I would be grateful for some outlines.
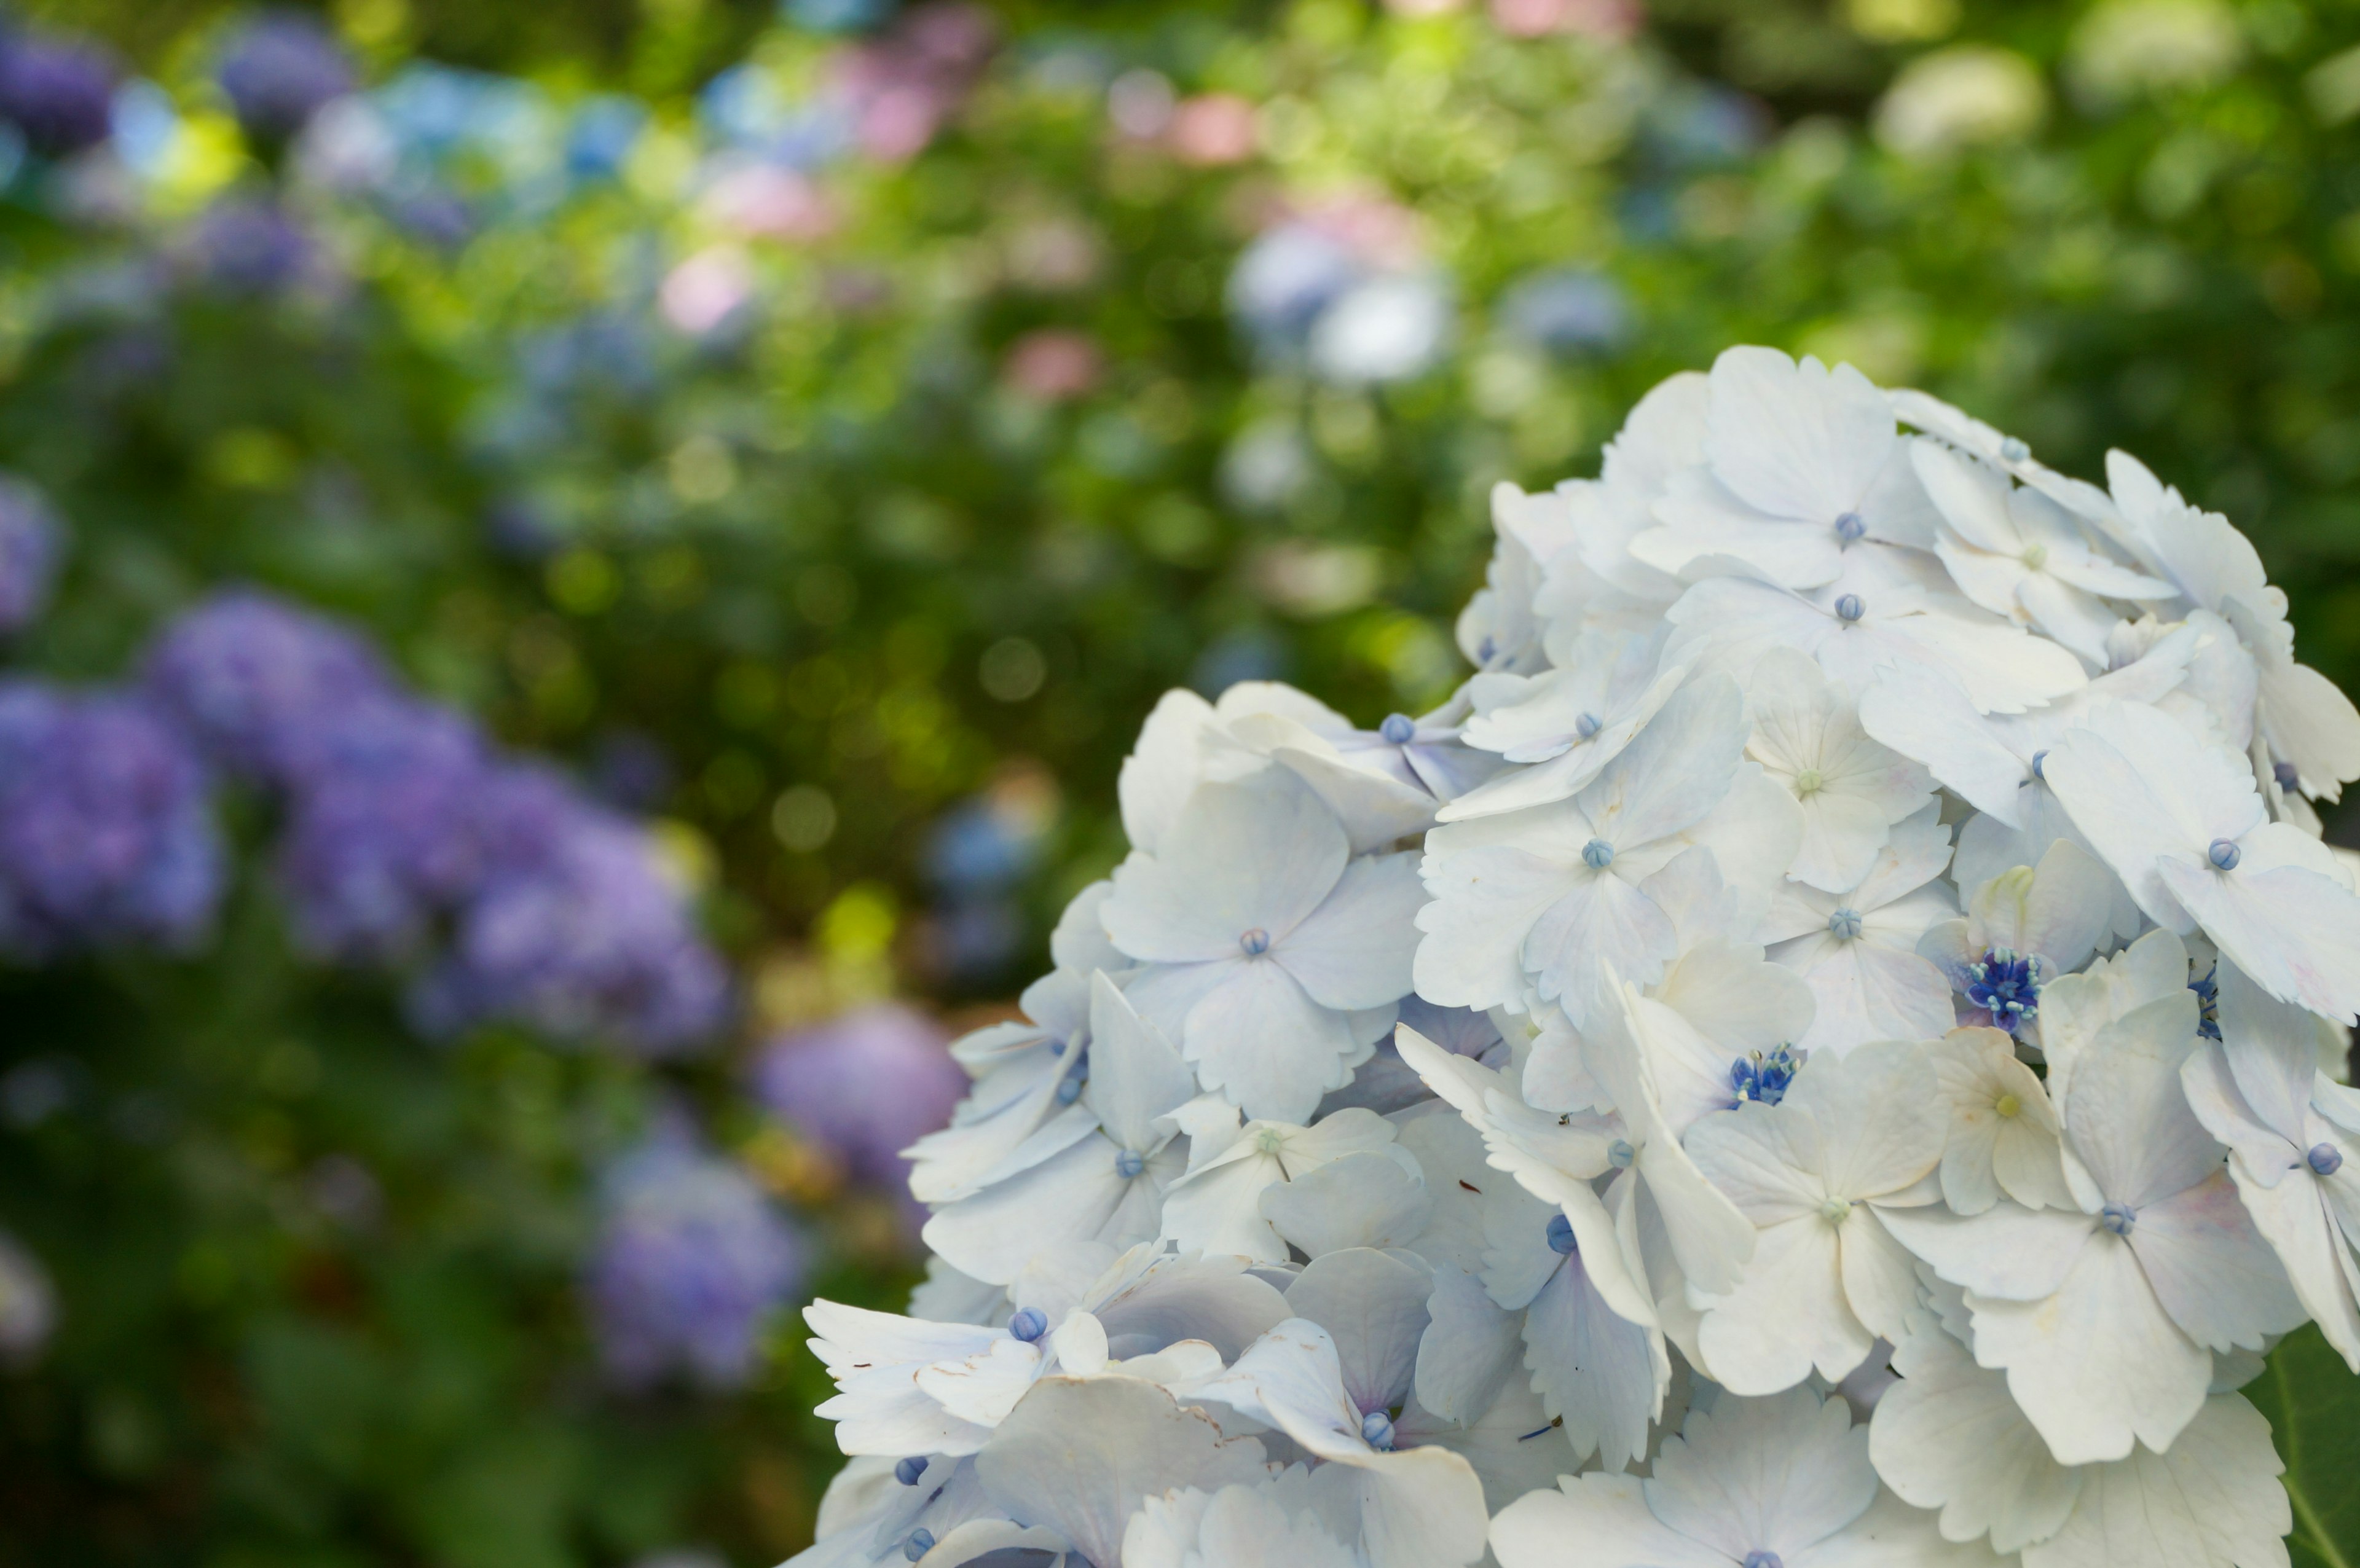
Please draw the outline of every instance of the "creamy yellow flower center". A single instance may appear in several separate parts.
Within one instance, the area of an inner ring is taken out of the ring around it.
[[[2038,571],[2044,567],[2049,556],[2049,550],[2045,545],[2035,543],[2027,547],[2021,555],[2022,563],[2030,570]]]
[[[1995,1102],[1994,1108],[1998,1115],[2004,1118],[2013,1118],[2019,1115],[2022,1109],[2022,1104],[2016,1094],[2005,1094]]]
[[[1817,792],[1824,786],[1825,780],[1821,772],[1816,768],[1805,768],[1797,774],[1795,779],[1796,791],[1798,796],[1808,796]]]

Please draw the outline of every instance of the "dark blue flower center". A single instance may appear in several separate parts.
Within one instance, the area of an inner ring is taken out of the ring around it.
[[[1774,1105],[1781,1102],[1799,1065],[1788,1046],[1781,1045],[1766,1054],[1756,1051],[1733,1061],[1730,1072],[1731,1084],[1738,1101],[1753,1100]]]
[[[2190,980],[2189,988],[2196,994],[2200,1003],[2199,1032],[2202,1037],[2217,1042],[2223,1039],[2218,1016],[2218,962],[2203,976]]]
[[[1994,1026],[2016,1036],[2036,1018],[2041,981],[2040,962],[2037,955],[2021,955],[2004,948],[1988,951],[1980,961],[1965,965],[1962,989],[1970,1003],[1990,1013]]]

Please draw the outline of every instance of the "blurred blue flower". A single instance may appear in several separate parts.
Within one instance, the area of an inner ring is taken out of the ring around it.
[[[0,634],[18,631],[38,618],[47,604],[62,551],[62,527],[42,494],[29,484],[0,474]]]
[[[318,252],[310,235],[274,202],[255,197],[233,197],[213,203],[196,222],[187,242],[187,253],[200,280],[224,294],[259,297],[279,294],[293,288],[313,270]]]
[[[143,684],[161,707],[196,735],[214,761],[267,784],[287,783],[302,743],[324,724],[360,702],[387,696],[392,689],[389,674],[373,650],[355,635],[323,618],[257,591],[237,589],[221,593],[180,615],[162,634],[146,661]]]
[[[32,681],[0,682],[0,946],[31,957],[137,940],[184,948],[201,938],[211,921],[224,882],[224,849],[213,821],[205,770],[180,732],[134,692],[68,693]]]
[[[881,24],[893,9],[890,0],[781,0],[780,12],[784,20],[811,31],[839,33],[870,29]]]
[[[293,136],[325,105],[351,93],[356,83],[353,63],[336,38],[313,16],[291,10],[273,9],[246,23],[230,38],[216,66],[215,78],[242,128],[257,142],[272,146]]]
[[[639,100],[617,94],[603,94],[588,98],[575,107],[566,138],[566,162],[569,172],[579,180],[612,179],[618,172],[648,122],[648,110]]]
[[[943,1127],[969,1084],[966,1074],[948,1052],[949,1034],[931,1018],[900,1003],[880,1003],[848,1012],[822,1024],[779,1034],[765,1043],[751,1067],[750,1086],[757,1100],[806,1138],[830,1149],[855,1180],[906,1195],[908,1163],[900,1153],[921,1136]]]
[[[742,1387],[757,1367],[760,1333],[772,1312],[801,1296],[806,1264],[804,1240],[740,1168],[705,1149],[683,1119],[674,1116],[646,1141],[608,1166],[602,1179],[603,1231],[585,1279],[588,1303],[606,1369],[619,1383],[642,1387],[677,1371],[709,1389]]]
[[[180,129],[180,116],[169,93],[153,81],[139,79],[124,83],[113,95],[110,109],[111,137],[118,157],[136,172],[152,177],[161,167]]]
[[[1287,222],[1265,231],[1245,248],[1232,269],[1228,286],[1228,308],[1259,346],[1273,353],[1301,349],[1321,314],[1366,276],[1366,269],[1344,242],[1307,223]]]
[[[109,136],[115,70],[107,57],[87,45],[14,33],[0,38],[0,118],[15,127],[33,152],[51,158],[66,157],[104,141]]]
[[[1628,299],[1615,280],[1599,272],[1560,267],[1541,272],[1519,281],[1503,297],[1499,307],[1500,324],[1512,336],[1534,347],[1559,354],[1613,348],[1627,339],[1632,323]]]

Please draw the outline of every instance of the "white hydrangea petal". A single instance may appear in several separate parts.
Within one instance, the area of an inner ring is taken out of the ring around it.
[[[1102,971],[1092,976],[1090,1074],[1083,1097],[1118,1148],[1150,1154],[1170,1137],[1153,1125],[1195,1095],[1197,1086],[1186,1064],[1160,1030],[1142,1019]]]
[[[2102,1230],[2089,1238],[2056,1295],[2037,1302],[2007,1301],[1971,1295],[1977,1361],[2007,1370],[2010,1390],[2061,1463],[2087,1464],[2125,1457],[2136,1441],[2166,1449],[2202,1406],[2212,1377],[2212,1356],[2180,1332],[2163,1309],[2129,1245]]]
[[[1434,1288],[1434,1270],[1411,1255],[1358,1247],[1317,1255],[1285,1292],[1290,1312],[1326,1328],[1336,1345],[1345,1389],[1360,1410],[1398,1408],[1410,1393],[1420,1342],[1430,1322],[1426,1303]]]
[[[1850,1308],[1844,1288],[1838,1229],[1815,1213],[1762,1228],[1753,1258],[1734,1290],[1716,1299],[1704,1316],[1699,1339],[1708,1373],[1735,1394],[1768,1395],[1798,1383],[1815,1369],[1830,1379],[1841,1378],[1867,1356],[1875,1339]]]
[[[1519,1363],[1521,1317],[1495,1303],[1477,1275],[1448,1264],[1435,1268],[1435,1284],[1427,1303],[1430,1323],[1421,1341],[1415,1362],[1415,1387],[1417,1401],[1440,1419],[1463,1424],[1472,1422],[1495,1402]]]
[[[1919,1508],[1939,1511],[1939,1531],[1954,1542],[1988,1538],[1994,1550],[2005,1553],[2052,1536],[2063,1526],[2081,1492],[2082,1471],[2059,1465],[2008,1391],[2005,1374],[1979,1367],[1969,1351],[1925,1313],[1896,1349],[1892,1364],[1902,1378],[1880,1399],[1870,1423],[1870,1456],[1880,1476],[1901,1498]]]
[[[1282,941],[1328,897],[1344,873],[1350,854],[1344,831],[1318,798],[1288,773],[1250,782],[1200,785],[1174,822],[1163,857],[1135,854],[1114,872],[1114,890],[1101,910],[1106,928],[1118,947],[1134,959],[1162,963],[1201,962],[1235,956],[1247,932],[1260,931],[1272,942]]]
[[[1944,1279],[1990,1298],[2038,1302],[2055,1293],[2063,1284],[2097,1225],[2095,1217],[2068,1207],[2034,1211],[2005,1200],[1971,1218],[1937,1207],[1886,1211],[1882,1216],[1886,1228]]]
[[[1348,1018],[1317,1004],[1289,971],[1277,963],[1265,960],[1235,965],[1222,985],[1198,1000],[1188,1011],[1184,1050],[1206,1088],[1219,1090],[1251,1116],[1300,1123],[1310,1116],[1324,1095],[1347,1081],[1349,1059],[1365,1058],[1367,1042],[1358,1040]]]
[[[2269,993],[2344,1023],[2360,1017],[2360,965],[2352,960],[2360,948],[2360,898],[2326,874],[2296,865],[2267,866],[2255,843],[2281,833],[2312,844],[2294,828],[2269,822],[2247,833],[2244,846],[2250,862],[2226,874],[2180,859],[2159,860],[2155,870],[2170,896],[2236,965]]]
[[[1082,1378],[1043,1378],[999,1428],[976,1459],[977,1474],[989,1496],[1011,1515],[1054,1530],[1092,1562],[1118,1563],[1126,1525],[1147,1496],[1186,1485],[1209,1489],[1262,1478],[1262,1446],[1251,1438],[1227,1438],[1201,1410],[1182,1407],[1165,1390],[1143,1380],[1116,1377]]]
[[[2210,1399],[2164,1454],[2141,1447],[2125,1460],[2088,1469],[2078,1505],[2057,1536],[2026,1548],[2025,1568],[2103,1568],[2131,1562],[2191,1568],[2244,1568],[2247,1564],[2284,1564],[2288,1560],[2283,1538],[2293,1528],[2291,1507],[2278,1479],[2284,1468],[2272,1446],[2267,1421],[2241,1396],[2228,1393]]]
[[[1426,901],[1415,854],[1364,856],[1350,863],[1325,901],[1287,934],[1274,939],[1273,956],[1320,1006],[1344,1011],[1383,1007],[1408,993],[1417,933],[1413,920]]]
[[[2217,1351],[2262,1348],[2267,1338],[2298,1327],[2306,1315],[2270,1248],[2252,1225],[2226,1171],[2218,1169],[2203,1182],[2140,1209],[2128,1239],[2160,1301],[2180,1329],[2199,1344]]]
[[[1619,1470],[1645,1454],[1649,1422],[1661,1412],[1663,1391],[1671,1374],[1659,1331],[1622,1317],[1599,1290],[1578,1247],[1529,1302],[1524,1322],[1524,1364],[1531,1371],[1546,1416],[1563,1418],[1563,1432],[1579,1461],[1595,1454],[1605,1468]]]
[[[1666,1441],[1644,1492],[1655,1516],[1690,1539],[1710,1542],[1736,1562],[1757,1549],[1796,1559],[1861,1519],[1875,1500],[1879,1485],[1868,1457],[1868,1432],[1852,1426],[1845,1402],[1797,1387],[1767,1398],[1726,1399],[1688,1416],[1679,1439]]]
[[[1346,1248],[1403,1247],[1426,1232],[1434,1206],[1430,1190],[1408,1151],[1395,1148],[1346,1154],[1281,1185],[1266,1188],[1259,1200],[1262,1215],[1280,1235],[1314,1258]]]
[[[1581,1568],[1730,1568],[1734,1560],[1725,1552],[1681,1535],[1658,1520],[1649,1508],[1638,1476],[1594,1473],[1560,1478],[1558,1490],[1534,1491],[1503,1509],[1491,1524],[1491,1545],[1502,1568],[1567,1568],[1577,1561]],[[1579,1559],[1569,1557],[1569,1542],[1579,1542]]]
[[[1395,1421],[1398,1446],[1440,1446],[1467,1459],[1481,1483],[1487,1508],[1497,1511],[1534,1490],[1552,1488],[1558,1475],[1571,1473],[1579,1466],[1562,1429],[1544,1414],[1541,1399],[1524,1377],[1506,1380],[1486,1408],[1466,1423],[1448,1422],[1416,1401]],[[1517,1345],[1512,1332],[1510,1346]]]

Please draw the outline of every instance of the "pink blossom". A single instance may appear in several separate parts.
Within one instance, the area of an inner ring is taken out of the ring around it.
[[[723,245],[708,248],[684,260],[671,272],[660,289],[659,302],[666,320],[683,332],[701,335],[719,326],[751,297],[755,280],[751,260],[740,246]]]
[[[1255,105],[1237,94],[1216,93],[1193,96],[1177,104],[1167,136],[1175,155],[1181,162],[1199,167],[1214,167],[1244,161],[1253,156],[1258,145],[1258,118]]]
[[[1098,384],[1104,365],[1100,350],[1090,336],[1070,329],[1040,329],[1022,336],[1011,348],[1003,367],[1004,379],[1016,390],[1044,402],[1063,401],[1084,396]]]
[[[834,233],[840,222],[840,213],[827,193],[801,173],[767,165],[754,165],[731,170],[716,180],[705,195],[704,212],[716,224],[742,234],[795,242],[814,241]]]

